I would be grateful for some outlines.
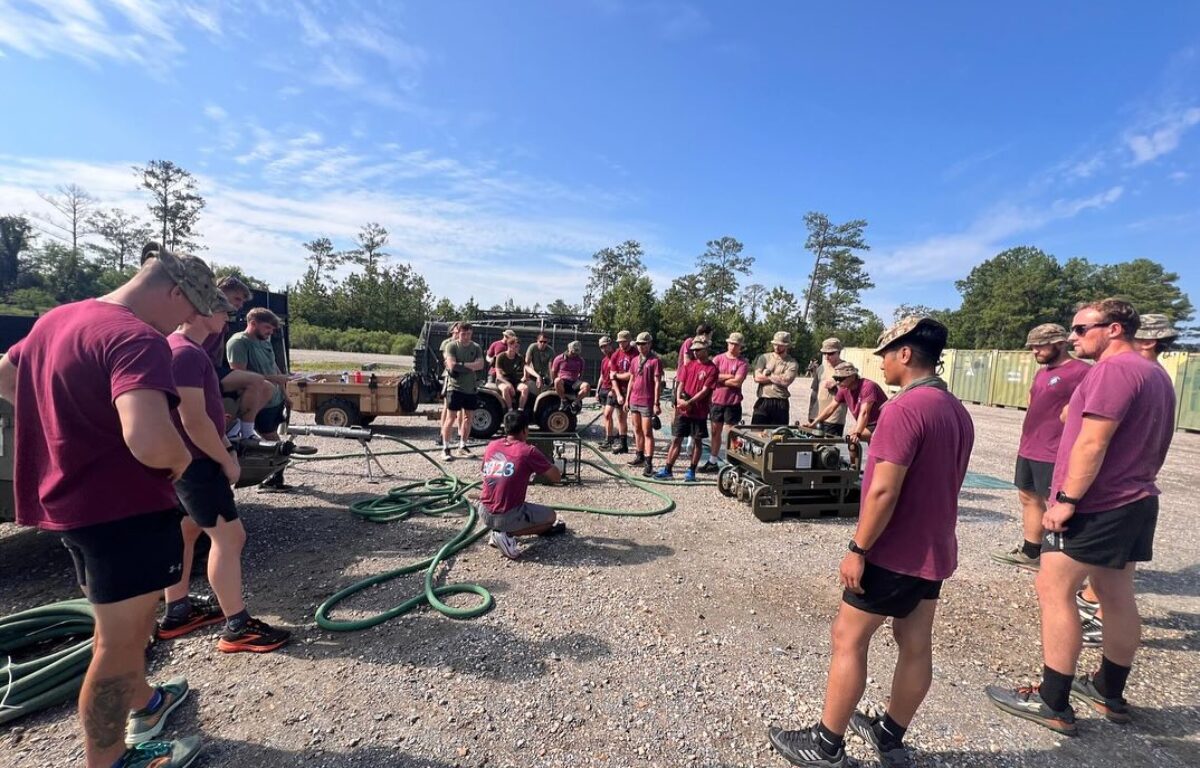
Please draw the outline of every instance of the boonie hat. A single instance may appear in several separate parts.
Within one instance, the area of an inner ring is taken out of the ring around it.
[[[1153,340],[1172,339],[1179,336],[1179,332],[1171,326],[1171,320],[1164,314],[1145,314],[1140,317],[1141,322],[1138,330],[1134,335],[1134,339],[1145,340]]]
[[[601,347],[611,344],[612,340],[607,336],[603,336],[599,338],[597,344]]]
[[[939,331],[944,346],[948,334],[948,330],[945,325],[929,317],[913,315],[902,319],[886,330],[879,336],[876,348],[872,354],[882,355],[886,348],[907,336],[923,326],[933,327]]]
[[[1030,330],[1027,336],[1026,347],[1049,345],[1067,341],[1068,337],[1066,330],[1060,325],[1052,323],[1045,323],[1037,326]]]
[[[572,352],[577,353],[581,352],[582,346],[578,340],[569,342],[567,348],[568,352]]]
[[[820,350],[821,354],[823,354],[843,351],[843,345],[841,341],[833,336],[823,341]]]
[[[726,343],[732,343],[744,346],[744,335],[739,332],[730,333],[726,340]]]
[[[833,376],[843,376],[858,375],[858,370],[850,361],[843,361],[836,366],[835,366],[832,372]]]
[[[157,259],[199,314],[210,317],[217,294],[222,293],[217,289],[214,273],[204,261],[194,256],[178,254],[151,241],[144,246],[142,253],[143,264],[152,257]]]
[[[653,339],[652,335],[648,332],[644,331],[638,334],[636,340],[637,343],[652,343]]]
[[[696,336],[691,343],[689,349],[693,350],[702,349],[709,349],[710,343],[707,337],[703,336]]]
[[[617,338],[618,341],[626,340],[632,340],[632,333],[626,330],[618,331]]]
[[[212,313],[222,312],[233,313],[238,310],[229,300],[223,291],[218,290],[215,300],[211,308]]]
[[[772,344],[791,346],[791,336],[789,332],[783,331],[779,331],[774,333],[772,341]]]

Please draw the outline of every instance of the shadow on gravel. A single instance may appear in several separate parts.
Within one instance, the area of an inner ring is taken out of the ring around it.
[[[1200,614],[1171,611],[1164,617],[1143,617],[1143,623],[1148,626],[1175,631],[1183,634],[1170,637],[1143,638],[1140,646],[1162,650],[1189,651],[1200,651]]]
[[[1163,571],[1140,568],[1135,572],[1135,584],[1137,592],[1163,595],[1194,596],[1200,596],[1200,564],[1195,564],[1179,571]]]
[[[996,507],[996,500],[994,495],[987,495],[970,491],[961,491],[959,498],[959,520],[971,522],[1006,522],[1014,519],[1014,515],[998,511],[987,506]],[[1014,492],[1012,496],[1014,505],[1016,497]]]
[[[673,555],[675,551],[671,546],[642,544],[631,539],[605,537],[592,535],[582,536],[570,533],[530,543],[521,556],[521,561],[549,565],[594,566],[601,567],[642,564]]]
[[[370,747],[350,748],[344,751],[318,748],[287,750],[251,743],[226,740],[207,740],[198,764],[210,768],[221,766],[236,766],[240,768],[281,768],[285,766],[314,765],[330,768],[354,767],[363,768],[448,768],[464,764],[460,761],[450,762],[414,756],[394,748],[384,747]]]

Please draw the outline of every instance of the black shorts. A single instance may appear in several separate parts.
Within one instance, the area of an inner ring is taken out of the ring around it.
[[[740,424],[742,417],[742,407],[740,403],[727,405],[712,404],[710,411],[710,421],[732,426]]]
[[[916,609],[922,600],[935,600],[939,599],[942,580],[934,581],[895,572],[867,562],[865,566],[860,585],[864,592],[860,595],[845,589],[843,593],[843,601],[853,607],[868,613],[899,618],[905,618]]]
[[[222,363],[221,365],[216,367],[216,371],[219,381],[223,381],[225,377],[232,373],[233,369],[226,363]]]
[[[845,432],[845,423],[831,423],[823,422],[816,425],[814,430],[826,436],[842,437]],[[871,425],[872,430],[875,425]]]
[[[208,457],[194,459],[175,486],[176,493],[184,509],[194,522],[202,528],[215,527],[219,517],[231,522],[238,517],[233,491],[220,464]]]
[[[582,382],[581,380],[570,380],[562,379],[564,392],[568,394],[577,394],[580,390]]]
[[[286,403],[282,402],[275,406],[261,409],[255,417],[254,426],[257,433],[261,435],[272,434],[276,432],[283,421],[283,415],[285,404]]]
[[[673,436],[680,438],[692,437],[694,439],[703,439],[709,436],[707,419],[700,419],[683,416],[677,414],[674,419],[672,425],[672,432]]]
[[[446,404],[447,410],[451,412],[466,411],[472,411],[478,408],[478,396],[474,393],[467,393],[457,390],[450,390],[447,397]]]
[[[753,407],[751,424],[757,426],[781,426],[789,424],[789,400],[784,398],[758,398]]]
[[[1016,462],[1014,483],[1019,490],[1035,494],[1040,498],[1045,499],[1049,498],[1054,466],[1053,462],[1046,462],[1033,460],[1018,456]]]
[[[1157,496],[1148,496],[1129,504],[1107,511],[1091,513],[1076,513],[1068,521],[1064,533],[1046,532],[1043,538],[1043,552],[1061,552],[1077,562],[1108,568],[1121,569],[1131,562],[1149,562],[1152,558],[1152,547],[1158,513],[1159,501]]]
[[[109,604],[160,591],[179,582],[182,576],[183,539],[180,524],[182,510],[175,508],[135,516],[111,522],[73,529],[60,533],[63,543],[73,559],[79,584],[86,589],[88,600],[94,604]]]

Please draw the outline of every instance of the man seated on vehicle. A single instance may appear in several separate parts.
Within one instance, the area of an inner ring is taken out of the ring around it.
[[[201,345],[212,361],[217,374],[223,396],[233,398],[236,402],[236,421],[228,426],[226,433],[232,439],[257,437],[254,426],[258,414],[273,398],[277,390],[274,384],[259,374],[248,370],[235,370],[229,363],[226,355],[227,327],[223,326],[210,334]],[[231,315],[241,311],[242,306],[251,298],[251,289],[237,277],[227,275],[217,285],[233,308]]]
[[[233,335],[227,344],[226,351],[230,366],[236,371],[247,371],[258,374],[268,381],[274,388],[272,396],[257,414],[254,423],[256,432],[267,440],[279,440],[278,430],[283,421],[285,407],[291,407],[285,391],[288,376],[279,369],[271,337],[280,326],[280,319],[269,309],[258,307],[248,312],[246,330]],[[283,482],[283,472],[279,471],[262,484],[264,490],[286,490],[290,487]]]
[[[572,341],[568,344],[567,352],[555,357],[551,366],[551,373],[555,390],[559,397],[562,404],[566,406],[568,394],[580,401],[588,395],[590,391],[589,383],[582,381],[584,366],[584,361],[581,355],[582,347],[580,341]]]
[[[519,341],[515,334],[505,340],[505,348],[494,358],[491,373],[493,379],[496,383],[507,412],[514,409],[514,396],[520,392],[519,409],[524,410],[528,396],[528,388],[523,380],[523,362],[519,354]]]
[[[534,395],[540,394],[551,381],[550,369],[551,363],[555,357],[555,350],[550,345],[547,336],[543,333],[539,333],[535,342],[527,348],[525,356],[525,372],[526,382],[530,384]]]
[[[485,451],[482,468],[483,479],[478,507],[481,521],[491,532],[489,543],[511,560],[519,557],[522,549],[514,538],[521,536],[562,534],[567,528],[553,508],[525,501],[529,483],[535,473],[554,485],[561,480],[561,472],[542,452],[528,443],[528,416],[520,411],[506,413],[503,423],[505,436],[492,441]]]
[[[488,347],[485,353],[485,361],[488,367],[488,379],[491,383],[497,381],[495,369],[495,364],[496,360],[507,348],[509,340],[517,340],[517,334],[511,329],[505,329],[502,333],[501,338],[491,343]]]

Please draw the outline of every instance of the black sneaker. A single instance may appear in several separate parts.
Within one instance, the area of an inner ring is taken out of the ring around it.
[[[157,640],[169,640],[177,638],[204,627],[223,622],[224,616],[217,601],[213,598],[206,596],[189,596],[190,609],[188,614],[182,617],[173,617],[167,614],[157,624],[156,636]]]
[[[654,471],[651,463],[647,461],[643,465],[642,473],[643,477],[650,478],[654,478]]]
[[[618,443],[614,443],[610,452],[615,455],[619,455],[628,454],[629,450],[627,445]]]
[[[218,650],[225,653],[245,652],[262,653],[273,651],[288,643],[291,637],[291,633],[285,630],[272,627],[264,622],[257,619],[251,618],[239,632],[231,632],[228,628],[222,633],[218,643]]]
[[[1061,734],[1069,736],[1077,736],[1077,727],[1073,709],[1068,702],[1064,710],[1055,712],[1043,701],[1036,685],[1014,689],[1002,688],[998,686],[987,686],[985,690],[987,697],[998,709],[1012,715],[1032,721]]]
[[[719,466],[717,463],[710,460],[699,467],[697,471],[706,474],[710,474],[719,472]]]
[[[884,719],[880,714],[870,715],[857,710],[853,715],[850,722],[850,729],[867,743],[875,752],[882,768],[915,768],[915,763],[907,749],[902,745],[885,749],[879,739],[875,726]]]
[[[1082,643],[1083,647],[1102,647],[1103,643],[1103,622],[1101,618],[1093,616],[1086,619],[1081,622],[1082,637]]]
[[[547,537],[560,535],[566,532],[567,528],[567,524],[562,519],[557,519],[553,525],[548,529],[539,534],[540,536]]]
[[[794,765],[810,768],[843,768],[848,765],[844,747],[840,747],[833,755],[829,755],[821,749],[817,726],[802,730],[785,730],[775,727],[769,728],[768,735],[770,742],[777,752]]]
[[[1111,722],[1119,724],[1129,724],[1132,719],[1126,700],[1122,697],[1105,697],[1101,695],[1095,686],[1093,676],[1085,674],[1075,678],[1069,695],[1088,704],[1098,713],[1102,715]]]
[[[638,454],[633,461],[628,462],[628,465],[634,467],[643,466],[646,462],[645,455]]]
[[[449,447],[444,447],[442,452],[442,456],[443,460],[448,462],[454,460],[454,456],[453,456]]]

